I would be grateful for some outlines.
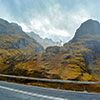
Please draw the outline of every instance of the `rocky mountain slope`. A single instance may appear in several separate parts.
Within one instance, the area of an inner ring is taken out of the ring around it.
[[[76,32],[75,36],[74,37],[70,42],[71,44],[75,43],[73,44],[79,43],[82,47],[86,49],[88,51],[83,52],[83,54],[87,68],[88,68],[89,72],[100,79],[100,66],[99,68],[100,64],[99,62],[100,58],[100,23],[97,21],[91,19],[83,23],[80,27]]]
[[[10,43],[14,45],[14,48],[24,49],[24,47],[28,46],[32,49],[33,48],[34,53],[37,53],[42,51],[43,49],[43,47],[39,44],[37,43],[35,39],[29,37],[22,29],[18,24],[14,23],[10,23],[5,20],[1,19],[0,20],[0,34],[2,38],[0,39],[2,42],[5,41],[9,43],[9,42],[13,42],[14,43]],[[5,46],[8,48],[10,47]],[[13,41],[10,41],[11,39]],[[6,42],[5,45],[7,45]],[[4,47],[4,45],[1,46]],[[9,39],[10,37],[10,40]]]
[[[100,69],[99,65],[100,53],[100,32],[99,33],[100,27],[99,29],[100,25],[99,22],[92,20],[87,20],[86,22],[82,23],[80,27],[77,30],[73,39],[67,43],[62,46],[63,47],[55,46],[47,47],[45,51],[37,55],[29,57],[26,61],[21,62],[14,67],[13,71],[10,72],[10,74],[15,74],[20,75],[18,72],[18,70],[22,70],[22,72],[21,74],[35,77],[52,78],[68,80],[72,80],[89,81],[93,81],[100,80]],[[25,72],[27,73],[23,73],[23,69]]]
[[[38,54],[32,55],[22,61],[19,61],[19,63],[13,64],[14,67],[8,71],[7,69],[2,71],[4,72],[3,73],[18,75],[22,75],[36,77],[49,78],[53,78],[67,80],[71,80],[90,81],[99,81],[100,79],[100,62],[99,64],[100,56],[100,23],[94,20],[91,20],[91,19],[81,24],[81,25],[77,30],[72,40],[60,47],[58,46],[53,46],[47,47],[45,51]],[[6,60],[5,64],[6,64],[10,63],[10,58]],[[15,57],[17,57],[16,55]],[[21,57],[23,57],[22,55]],[[5,59],[4,57],[3,59]],[[20,74],[19,72],[20,70]],[[1,54],[2,56],[2,53]],[[3,63],[3,60],[2,61]]]
[[[43,51],[43,47],[39,44],[32,38],[29,37],[22,29],[18,24],[13,23],[9,23],[8,21],[1,19],[0,20],[0,69],[1,73],[3,71],[8,71],[6,70],[11,69],[15,66],[14,65],[22,61],[28,57],[28,56],[36,54],[42,51]]]

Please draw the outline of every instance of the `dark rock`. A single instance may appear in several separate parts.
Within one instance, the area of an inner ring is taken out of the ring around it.
[[[55,53],[56,54],[60,52],[60,47],[56,46],[51,46],[53,47],[47,47],[46,49],[46,53]]]
[[[69,56],[67,56],[63,59],[70,59],[71,58],[70,54]]]

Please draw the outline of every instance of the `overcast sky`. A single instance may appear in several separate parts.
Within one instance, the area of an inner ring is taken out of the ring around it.
[[[99,21],[100,19],[100,0],[0,0],[0,18],[1,18],[5,19],[11,22],[16,22],[20,25],[21,25],[24,31],[33,31],[43,37],[43,38],[48,37],[54,39],[58,39],[60,38],[67,41],[71,39],[75,33],[76,29],[80,26],[81,23],[89,19],[95,19]]]

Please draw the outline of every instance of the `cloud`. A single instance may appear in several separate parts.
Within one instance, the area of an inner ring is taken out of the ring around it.
[[[52,38],[53,35],[56,35],[66,37],[66,38],[66,42],[68,38],[67,37],[69,37],[69,39],[72,38],[76,30],[82,22],[83,22],[89,19],[90,18],[91,18],[89,14],[85,9],[81,9],[75,12],[71,11],[70,12],[66,11],[64,11],[61,9],[61,5],[57,4],[55,4],[55,5],[51,7],[52,6],[48,7],[48,13],[47,15],[43,14],[43,15],[38,14],[34,15],[34,17],[31,16],[30,20],[29,18],[29,22],[28,24],[26,23],[21,23],[21,24],[19,23],[22,27],[24,31],[33,31],[39,34],[44,38],[47,37]]]
[[[44,38],[46,37],[51,38],[54,40],[62,39],[64,42],[69,40],[73,37],[76,30],[80,25],[83,22],[90,18],[91,18],[90,12],[83,6],[81,4],[80,0],[74,0],[77,1],[76,3],[71,1],[72,0],[64,0],[60,1],[56,0],[47,0],[49,1],[43,0],[14,0],[10,0],[10,2],[8,2],[4,0],[0,0],[0,11],[3,11],[2,15],[0,15],[0,17],[4,18],[10,21],[11,22],[13,21],[17,23],[22,26],[22,29],[27,32],[32,31],[38,34],[42,37]],[[74,5],[71,4],[75,3],[74,4]],[[60,37],[62,38],[57,38]]]

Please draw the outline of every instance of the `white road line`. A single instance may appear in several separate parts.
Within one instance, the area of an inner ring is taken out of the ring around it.
[[[50,99],[53,100],[68,100],[66,97],[66,99],[55,97],[43,95],[29,92],[25,91],[23,91],[15,89],[2,86],[0,86],[0,88],[5,89],[11,91],[20,93],[33,96],[37,97]]]

